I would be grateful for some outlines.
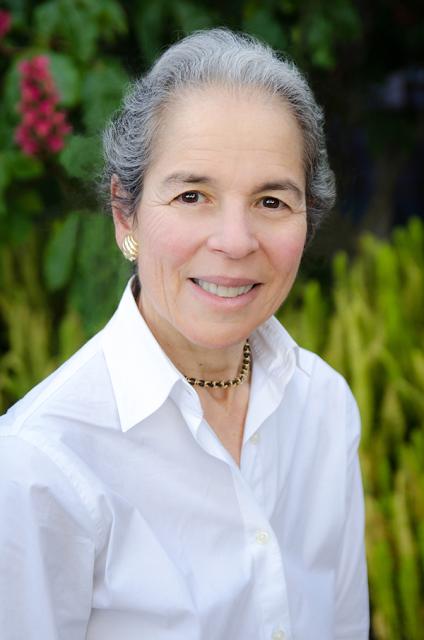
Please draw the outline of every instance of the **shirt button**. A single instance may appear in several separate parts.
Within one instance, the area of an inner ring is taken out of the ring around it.
[[[269,540],[269,536],[268,532],[261,530],[256,533],[256,542],[259,544],[263,545],[267,544]]]
[[[283,640],[285,639],[285,635],[283,631],[279,629],[280,630],[275,630],[272,634],[272,640]]]
[[[250,440],[253,444],[257,444],[259,441],[259,433],[257,432],[251,436]]]

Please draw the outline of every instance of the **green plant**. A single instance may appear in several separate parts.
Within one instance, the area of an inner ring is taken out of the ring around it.
[[[367,547],[374,637],[380,640],[417,640],[422,637],[424,614],[424,355],[422,347],[424,343],[424,225],[417,219],[412,219],[407,227],[395,230],[390,244],[369,235],[362,236],[357,257],[350,264],[345,254],[336,255],[333,265],[334,279],[330,299],[326,300],[318,282],[303,282],[279,312],[280,319],[301,345],[316,350],[348,379],[360,408],[362,419],[362,441],[360,453],[366,493],[367,515]]]

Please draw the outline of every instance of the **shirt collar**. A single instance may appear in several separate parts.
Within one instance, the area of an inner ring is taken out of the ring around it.
[[[126,287],[116,312],[102,331],[102,346],[107,366],[110,374],[122,430],[125,432],[158,410],[166,400],[177,383],[186,386],[192,394],[192,389],[178,370],[162,349],[151,332],[139,310],[132,292],[132,278]],[[271,317],[254,332],[250,339],[254,362],[258,362],[267,375],[274,379],[287,378],[288,371],[292,371],[291,364],[294,358],[296,366],[306,374],[311,374],[302,361],[299,348],[294,340],[275,317]]]
[[[164,352],[152,334],[138,308],[131,289],[132,278],[127,285],[117,310],[102,332],[102,346],[111,379],[122,429],[125,432],[156,411],[166,400],[174,384],[183,377]]]

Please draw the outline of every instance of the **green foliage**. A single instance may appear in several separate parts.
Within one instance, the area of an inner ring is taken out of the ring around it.
[[[115,246],[110,218],[99,214],[90,183],[101,164],[101,129],[119,104],[130,77],[143,71],[170,41],[199,28],[225,25],[237,30],[247,30],[292,57],[313,79],[319,77],[322,86],[332,86],[336,77],[352,77],[351,92],[335,84],[332,93],[339,113],[341,105],[357,107],[352,61],[363,56],[367,66],[360,68],[357,77],[378,78],[386,52],[372,35],[361,40],[364,27],[354,0],[336,0],[324,3],[317,0],[240,0],[228,3],[195,2],[191,0],[103,0],[6,0],[5,5],[12,13],[12,29],[0,43],[0,81],[3,90],[0,105],[0,413],[69,356],[110,317],[131,270]],[[318,281],[300,282],[281,312],[282,321],[302,345],[318,352],[349,379],[362,412],[363,434],[361,454],[367,502],[367,536],[374,640],[417,639],[424,624],[424,430],[423,275],[424,225],[413,219],[407,228],[396,230],[389,245],[369,235],[362,237],[358,257],[351,264],[343,253],[334,259],[333,288],[328,296]],[[19,120],[19,62],[40,54],[48,56],[54,81],[74,129],[61,153],[47,157],[27,157],[15,145],[14,132]],[[369,132],[376,150],[386,149],[388,139],[394,148],[402,126],[401,145],[407,146],[413,137],[408,118],[387,112],[370,123]],[[410,49],[422,41],[422,25],[408,26]],[[384,35],[399,53],[398,24]],[[370,4],[366,13],[375,13],[380,24],[393,9],[373,9]]]
[[[107,118],[118,108],[121,101],[124,90],[128,82],[128,78],[125,72],[119,64],[115,63],[106,64],[102,61],[91,70],[86,73],[82,87],[82,102],[84,110],[83,120],[86,128],[89,133],[95,133],[102,129]]]
[[[73,264],[77,240],[78,229],[80,222],[80,216],[76,213],[72,213],[63,221],[55,221],[50,239],[46,249],[46,253],[44,261],[44,273],[46,285],[51,292],[61,288],[69,282],[71,272]]]
[[[84,181],[92,179],[99,169],[101,160],[101,153],[100,140],[98,137],[90,136],[73,135],[68,138],[67,144],[59,156],[59,161],[69,177],[80,179]]]
[[[319,284],[315,282],[301,284],[280,311],[280,319],[301,345],[316,350],[349,380],[361,411],[362,423],[361,457],[367,500],[367,547],[374,637],[380,640],[417,640],[422,637],[424,614],[424,354],[422,347],[424,340],[424,225],[417,219],[412,219],[407,227],[395,230],[391,244],[369,235],[362,236],[358,257],[350,264],[345,253],[334,258],[334,280],[330,298],[326,301]]]

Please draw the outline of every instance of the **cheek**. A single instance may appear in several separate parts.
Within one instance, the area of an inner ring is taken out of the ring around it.
[[[291,233],[282,234],[282,236],[273,239],[271,253],[273,266],[278,273],[285,275],[291,274],[295,275],[299,266],[303,253],[306,234],[306,229],[300,228]]]
[[[192,231],[183,228],[172,216],[156,212],[148,213],[144,212],[144,216],[140,221],[139,228],[140,262],[150,269],[153,265],[164,267],[177,267],[183,264],[193,255],[196,246]]]

